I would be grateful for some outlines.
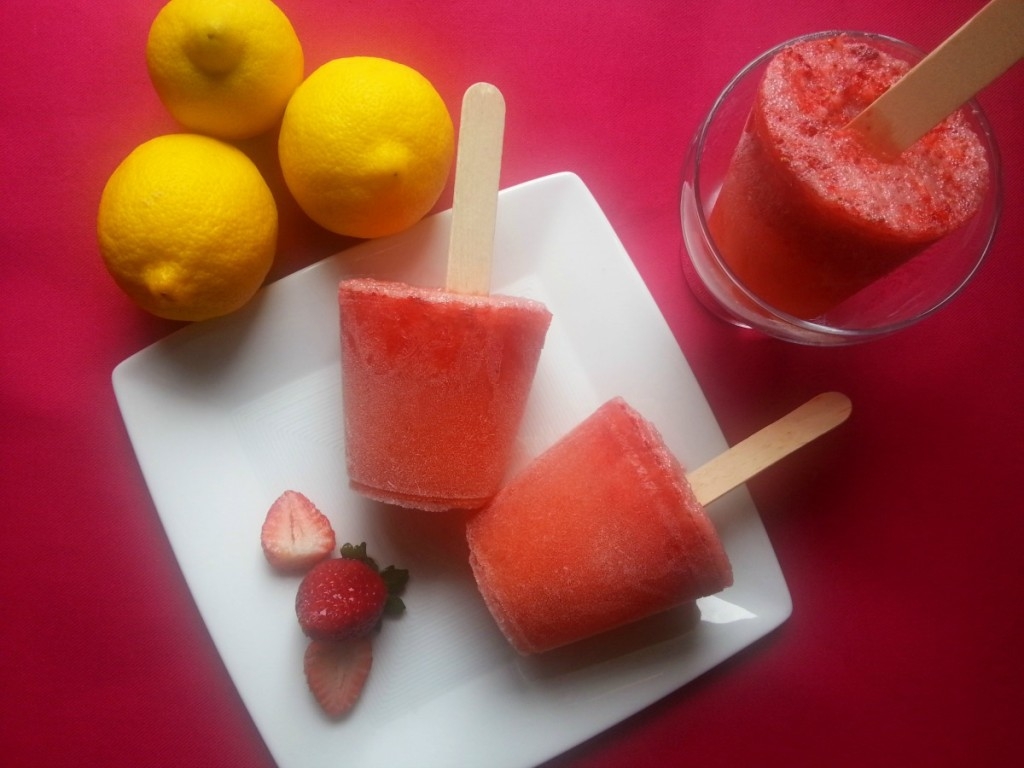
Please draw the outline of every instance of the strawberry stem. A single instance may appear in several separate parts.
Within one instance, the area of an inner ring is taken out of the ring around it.
[[[367,546],[365,541],[357,545],[349,543],[343,544],[339,552],[342,558],[358,560],[373,568],[381,577],[387,589],[388,594],[384,610],[385,615],[394,616],[401,614],[405,609],[404,601],[398,596],[404,591],[409,579],[409,571],[390,565],[381,570],[375,560],[367,554]]]

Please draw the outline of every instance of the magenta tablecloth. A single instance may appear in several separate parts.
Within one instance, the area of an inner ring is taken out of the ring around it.
[[[1021,761],[1024,672],[1022,463],[1024,447],[1024,65],[981,94],[1001,147],[1005,176],[1005,212],[995,246],[977,278],[946,310],[899,336],[852,348],[817,350],[742,333],[709,317],[686,289],[679,264],[678,186],[686,146],[710,103],[735,71],[763,49],[801,33],[832,28],[869,29],[931,48],[981,6],[981,0],[710,2],[373,1],[279,0],[304,42],[308,71],[331,58],[359,53],[394,58],[416,67],[435,83],[455,115],[463,88],[480,79],[499,84],[509,105],[503,187],[562,170],[577,172],[595,194],[660,306],[730,441],[820,390],[841,389],[854,399],[854,416],[841,431],[750,484],[796,605],[788,623],[740,655],[622,724],[550,762],[560,768],[681,765],[994,766]],[[93,225],[101,188],[115,166],[138,142],[177,129],[154,95],[144,64],[145,35],[161,1],[6,0],[1,6],[0,286],[0,489],[0,764],[22,768],[56,766],[272,766],[272,762],[205,630],[162,530],[114,401],[109,375],[116,363],[179,327],[138,311],[115,287],[100,263]],[[283,198],[281,248],[274,279],[350,244],[313,227]]]

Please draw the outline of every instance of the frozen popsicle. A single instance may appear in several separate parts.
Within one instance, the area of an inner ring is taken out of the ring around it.
[[[342,375],[347,467],[351,488],[373,499],[426,510],[475,509],[490,500],[504,479],[552,314],[540,302],[522,298],[489,294],[491,252],[493,243],[504,112],[502,95],[490,84],[476,84],[467,91],[462,111],[446,289],[420,287],[365,278],[344,279],[339,286]]]
[[[954,113],[893,159],[871,152],[858,131],[847,128],[850,121],[911,69],[909,64],[860,37],[838,35],[808,39],[782,50],[769,64],[707,225],[724,260],[749,290],[777,309],[807,320],[818,317],[969,221],[979,209],[990,181],[985,149],[962,110]]]
[[[504,486],[491,503],[468,520],[467,531],[471,565],[483,599],[508,641],[522,654],[539,653],[572,643],[723,590],[733,582],[728,555],[703,506],[796,448],[840,423],[849,414],[849,400],[836,392],[816,398],[687,476],[655,426],[619,397],[606,402]]]
[[[551,316],[542,303],[516,297],[464,295],[365,278],[342,281],[339,288],[342,372],[347,466],[351,488],[369,497],[404,506],[433,510],[478,508],[493,496],[504,478]]]

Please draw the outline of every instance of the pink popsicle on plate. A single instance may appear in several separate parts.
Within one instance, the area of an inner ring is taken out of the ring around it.
[[[619,397],[604,404],[537,459],[500,491],[490,505],[469,520],[467,532],[473,570],[485,602],[505,635],[520,654],[540,653],[722,590],[732,583],[731,566],[714,527],[688,485],[681,467],[654,427]]]
[[[495,494],[504,477],[552,314],[541,304],[527,299],[502,296],[474,296],[369,279],[354,279],[341,282],[339,294],[347,466],[351,487],[366,496],[391,503],[430,510],[479,508]]]
[[[476,509],[489,501],[504,479],[552,315],[539,301],[488,294],[504,121],[504,102],[497,88],[480,82],[465,92],[460,130],[446,290],[361,278],[342,281],[339,286],[342,376],[347,462],[350,487],[373,499],[425,510]]]
[[[619,397],[605,403],[512,479],[487,506],[468,520],[467,531],[471,565],[482,597],[504,635],[520,654],[535,654],[563,646],[723,590],[732,584],[732,571],[726,551],[703,506],[793,450],[842,422],[851,410],[848,398],[836,392],[815,398],[687,476],[654,425]]]

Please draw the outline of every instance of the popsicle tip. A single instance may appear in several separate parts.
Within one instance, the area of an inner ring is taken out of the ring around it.
[[[490,120],[494,121],[503,119],[506,108],[504,96],[498,87],[490,82],[482,81],[471,84],[463,94],[462,111],[464,117],[468,110],[485,110],[491,115]]]
[[[838,424],[847,419],[852,411],[852,402],[850,398],[843,393],[836,391],[829,391],[821,394],[812,399],[823,403],[831,407],[839,418]]]
[[[485,93],[492,96],[495,96],[504,100],[504,98],[499,88],[495,85],[486,81],[479,81],[470,85],[466,90],[466,94],[473,93]]]

